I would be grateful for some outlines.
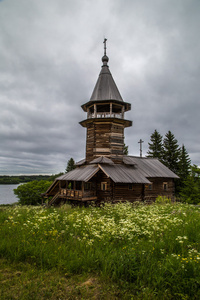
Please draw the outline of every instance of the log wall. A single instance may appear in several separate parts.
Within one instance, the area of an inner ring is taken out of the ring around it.
[[[118,201],[120,200],[133,202],[136,201],[141,201],[143,197],[143,185],[141,184],[129,184],[117,183],[113,185],[115,186],[114,190],[114,200]],[[133,189],[130,189],[131,188]]]
[[[149,189],[149,184],[145,185],[145,189],[144,194],[146,200],[151,199],[155,200],[159,195],[161,196],[165,196],[172,199],[172,200],[174,199],[175,187],[174,181],[173,179],[165,178],[147,178],[151,181],[152,185],[152,189]],[[164,187],[164,183],[166,183],[167,187],[165,191]]]
[[[105,122],[99,121],[89,123],[87,127],[86,153],[86,159],[88,163],[95,158],[101,156],[105,156],[111,158],[116,162],[122,162],[123,157],[124,139],[124,125],[113,122]]]

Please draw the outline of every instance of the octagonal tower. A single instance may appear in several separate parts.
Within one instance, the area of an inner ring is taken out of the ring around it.
[[[82,105],[82,109],[87,113],[87,119],[79,123],[83,126],[87,128],[86,149],[86,163],[88,163],[94,159],[103,156],[110,158],[116,163],[122,163],[123,159],[124,141],[124,128],[132,126],[132,121],[124,119],[125,112],[131,110],[131,104],[123,101],[123,100],[113,78],[108,65],[109,60],[106,54],[106,38],[104,41],[104,55],[102,58],[103,66],[89,102]]]

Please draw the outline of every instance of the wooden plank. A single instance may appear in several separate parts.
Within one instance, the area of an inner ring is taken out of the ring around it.
[[[95,196],[91,197],[87,197],[81,199],[83,200],[80,201],[92,201],[97,200],[97,197]]]

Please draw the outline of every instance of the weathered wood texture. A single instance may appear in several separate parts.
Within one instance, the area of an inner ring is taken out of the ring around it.
[[[50,201],[54,204],[59,204],[62,199],[62,201],[71,200],[83,202],[86,201],[106,202],[127,201],[131,202],[138,201],[155,201],[158,195],[165,196],[169,198],[174,199],[174,183],[173,179],[165,178],[151,178],[151,185],[119,183],[115,183],[100,170],[90,181],[91,189],[87,191],[83,189],[81,190],[76,188],[77,184],[75,182],[73,185],[73,189],[67,189],[68,182],[60,180],[56,184],[49,194],[49,196],[54,195],[53,201]]]
[[[100,121],[95,121],[97,122],[88,123],[87,130],[86,153],[86,157],[87,163],[94,159],[100,156],[105,156],[111,158],[116,162],[122,162],[123,155],[124,141],[124,125],[113,122],[109,122],[111,123]]]
[[[114,184],[114,201],[127,201],[131,202],[144,200],[143,199],[143,191],[142,184],[132,184],[120,183],[116,183],[118,184]]]
[[[152,185],[151,186],[147,185],[145,185],[144,195],[144,199],[146,200],[150,199],[154,200],[159,196],[157,195],[164,196],[165,196],[172,199],[172,200],[174,199],[175,189],[174,181],[173,179],[165,178],[147,178],[151,181]]]
[[[100,170],[92,179],[92,180],[90,181],[94,183],[92,184],[96,186],[96,190],[97,200],[98,202],[103,201],[111,201],[113,198],[113,187],[112,180],[109,178]],[[102,184],[104,184],[106,185],[106,189],[104,190],[102,190]]]

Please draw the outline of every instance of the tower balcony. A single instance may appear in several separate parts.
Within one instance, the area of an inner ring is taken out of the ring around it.
[[[105,103],[95,103],[87,107],[87,119],[102,118],[113,118],[124,119],[124,115],[125,109],[124,105],[121,103],[116,103],[109,102]]]

